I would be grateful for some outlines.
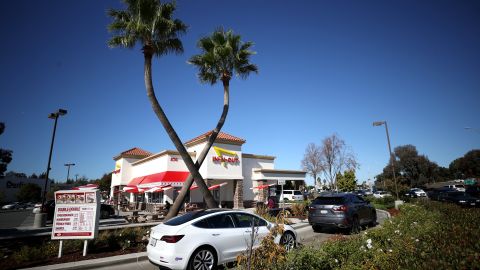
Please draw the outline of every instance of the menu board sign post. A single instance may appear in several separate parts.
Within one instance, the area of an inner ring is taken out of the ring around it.
[[[98,235],[99,215],[100,205],[100,194],[98,190],[94,189],[90,190],[62,190],[55,192],[55,209],[53,222],[51,240],[60,240],[59,253],[59,257],[61,257],[62,245],[62,240],[71,239],[85,239],[83,256],[86,256],[86,250],[87,240],[96,238]]]

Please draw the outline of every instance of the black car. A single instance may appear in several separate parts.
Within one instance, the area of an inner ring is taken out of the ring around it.
[[[452,188],[447,187],[443,187],[441,188],[433,189],[428,191],[427,193],[429,198],[432,200],[440,201],[442,196],[446,193],[449,192],[455,192],[456,190]]]
[[[447,202],[454,203],[463,207],[476,207],[480,206],[480,199],[472,196],[464,192],[454,191],[456,192],[447,192],[441,195],[439,199],[441,201]]]
[[[470,195],[474,197],[476,197],[480,198],[480,186],[476,185],[467,185],[466,188],[465,192]]]
[[[101,204],[100,207],[100,218],[103,219],[109,218],[109,217],[114,215],[115,211],[112,205],[105,204]],[[47,213],[47,220],[53,220],[55,208],[55,200],[50,200],[46,202],[43,209],[45,209],[41,212]]]
[[[377,220],[376,209],[367,201],[355,194],[349,193],[332,193],[330,194],[323,194],[314,200],[309,207],[308,216],[308,220],[314,231],[320,231],[324,227],[332,227],[344,229],[351,233],[359,233],[362,225],[368,225],[375,226]]]

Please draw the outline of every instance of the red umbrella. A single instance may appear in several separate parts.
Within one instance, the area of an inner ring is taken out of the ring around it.
[[[170,186],[155,186],[147,190],[144,191],[146,192],[160,192],[173,188],[173,187],[169,185]]]
[[[252,189],[264,189],[274,185],[276,184],[264,184],[266,185],[262,185],[255,187],[249,188]]]
[[[223,186],[227,184],[227,182],[226,182],[223,183],[211,186],[207,189],[212,190],[222,187],[220,186]]]

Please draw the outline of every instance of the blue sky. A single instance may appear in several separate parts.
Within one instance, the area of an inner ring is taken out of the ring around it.
[[[181,138],[185,141],[213,128],[222,109],[222,85],[202,85],[197,78],[195,69],[185,62],[197,52],[196,41],[220,26],[231,28],[246,41],[254,41],[257,54],[251,59],[259,68],[259,73],[243,81],[236,78],[231,82],[231,108],[223,131],[247,139],[242,151],[249,153],[275,155],[277,169],[299,169],[306,145],[311,142],[319,143],[334,132],[338,133],[354,151],[361,165],[357,175],[360,180],[373,179],[388,162],[388,152],[384,127],[372,127],[372,121],[387,119],[393,147],[406,144],[414,144],[420,153],[443,166],[479,146],[480,132],[464,130],[465,126],[480,128],[480,49],[480,1],[223,1],[217,0],[195,1],[177,0],[177,16],[190,26],[182,40],[185,50],[183,55],[173,55],[154,60],[153,78],[158,98]],[[59,108],[66,108],[69,114],[59,119],[50,175],[57,180],[64,181],[67,173],[64,163],[76,163],[70,174],[95,178],[114,169],[113,156],[134,146],[154,152],[174,148],[152,110],[145,94],[143,75],[143,57],[139,47],[132,50],[107,48],[106,43],[110,36],[106,29],[110,21],[106,14],[108,8],[122,8],[120,1],[19,1],[1,1],[0,84],[0,120],[6,124],[5,133],[0,136],[0,147],[13,150],[13,160],[7,169],[30,174],[45,171],[53,125],[47,115]]]

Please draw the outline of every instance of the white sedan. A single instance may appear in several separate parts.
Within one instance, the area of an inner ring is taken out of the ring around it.
[[[378,191],[376,192],[372,195],[376,198],[384,198],[389,196],[393,196],[391,194],[385,191]]]
[[[209,209],[186,213],[152,228],[149,243],[147,247],[147,254],[150,262],[158,266],[173,269],[213,269],[217,266],[236,260],[237,256],[246,251],[251,242],[252,228],[252,222],[255,226],[255,235],[253,244],[254,248],[259,246],[262,238],[266,236],[275,225],[256,215],[239,210],[215,209]],[[294,229],[288,225],[284,225],[284,232],[282,236],[277,236],[275,241],[282,244],[288,251],[297,245],[297,235]]]

